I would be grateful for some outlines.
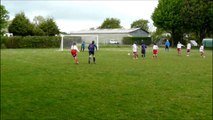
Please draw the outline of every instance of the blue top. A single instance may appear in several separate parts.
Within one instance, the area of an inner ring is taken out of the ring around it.
[[[144,44],[141,45],[142,50],[146,50],[147,46]]]
[[[97,46],[94,44],[89,44],[88,48],[90,52],[91,50],[93,52],[95,49],[95,47],[97,51]]]
[[[166,41],[165,45],[169,47],[170,46],[170,42],[168,41]]]
[[[81,45],[83,47],[85,47],[85,42],[83,41]]]

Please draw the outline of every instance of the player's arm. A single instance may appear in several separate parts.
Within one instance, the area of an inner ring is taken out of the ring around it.
[[[96,52],[97,50],[97,46],[95,44]]]

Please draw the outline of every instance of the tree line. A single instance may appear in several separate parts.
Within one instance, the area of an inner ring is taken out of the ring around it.
[[[211,0],[159,0],[159,3],[157,7],[152,15],[152,20],[154,21],[154,25],[158,28],[157,29],[156,33],[160,33],[165,32],[171,33],[171,37],[172,45],[177,44],[178,41],[185,42],[187,42],[187,39],[196,39],[199,44],[201,43],[203,38],[207,37],[211,37],[212,39],[213,27],[213,1]]]

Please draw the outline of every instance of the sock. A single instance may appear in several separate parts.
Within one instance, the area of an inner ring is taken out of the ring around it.
[[[93,57],[93,61],[95,64],[96,60],[95,57]]]
[[[88,62],[90,65],[90,61],[91,57],[89,57]]]

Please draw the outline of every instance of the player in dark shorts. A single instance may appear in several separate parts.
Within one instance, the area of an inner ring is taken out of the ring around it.
[[[147,47],[144,43],[142,39],[141,51],[142,55],[142,58],[145,58],[146,53],[146,49]]]
[[[89,56],[88,63],[90,64],[91,59],[93,56],[93,60],[94,64],[96,64],[95,53],[95,48],[97,52],[97,47],[94,43],[94,42],[93,40],[91,44],[89,44],[88,48],[89,52]]]

